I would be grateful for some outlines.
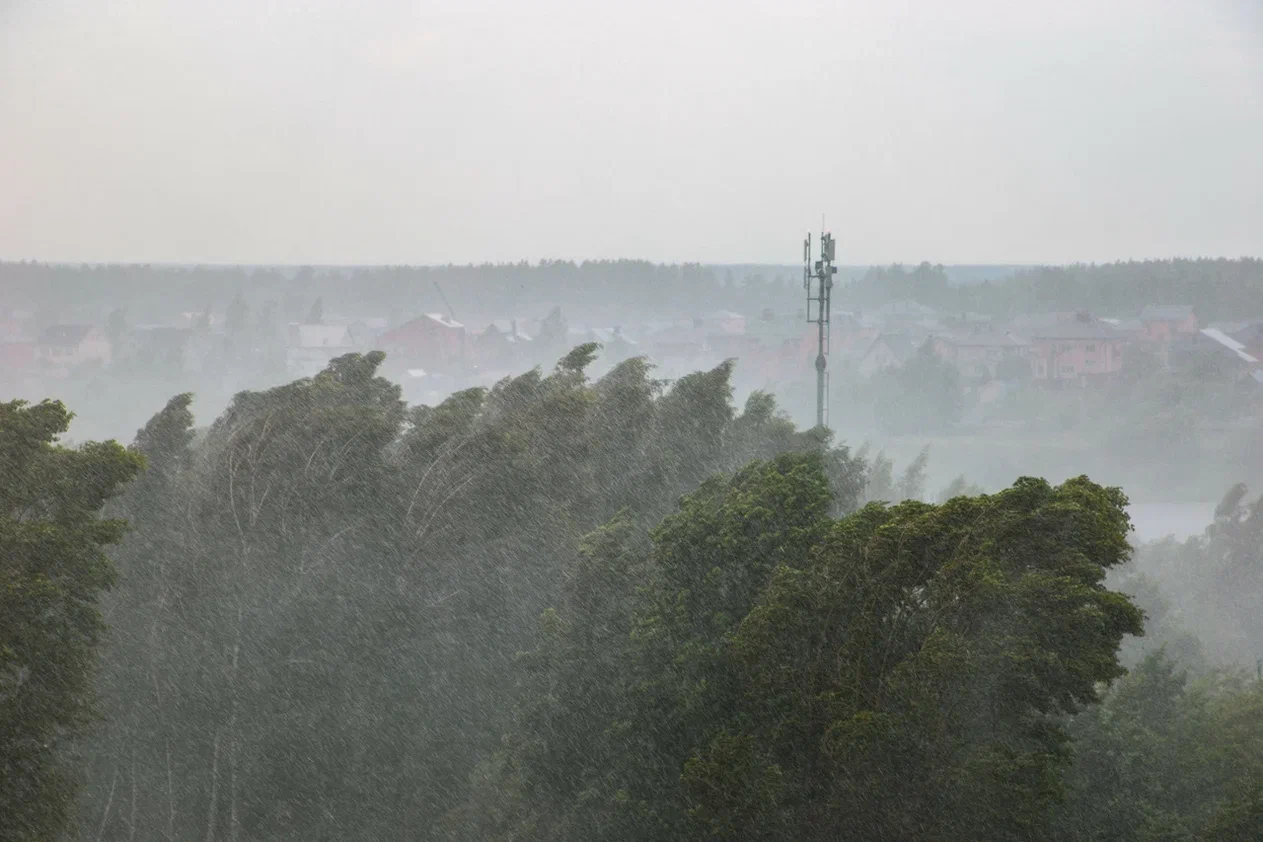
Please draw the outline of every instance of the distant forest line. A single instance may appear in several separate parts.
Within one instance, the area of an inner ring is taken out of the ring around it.
[[[753,316],[765,309],[788,313],[801,306],[801,274],[792,266],[657,264],[643,260],[549,261],[461,266],[396,266],[319,268],[184,267],[140,264],[74,265],[0,261],[0,282],[8,306],[34,309],[47,321],[70,320],[125,307],[132,321],[161,321],[189,308],[220,310],[240,293],[253,303],[274,299],[294,319],[300,315],[319,296],[350,317],[394,312],[448,311],[461,320],[537,314],[544,307],[560,304],[574,317],[594,321],[649,317],[670,312],[689,315],[727,307]],[[1086,309],[1098,315],[1133,316],[1148,304],[1189,304],[1203,322],[1263,314],[1263,259],[1202,258],[1014,268],[1006,277],[994,278],[981,266],[948,267],[937,264],[842,268],[835,306],[860,310],[894,299],[909,299],[948,312],[971,311],[1000,315]]]

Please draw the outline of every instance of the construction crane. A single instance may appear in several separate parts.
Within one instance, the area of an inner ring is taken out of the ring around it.
[[[447,310],[449,321],[454,322],[456,321],[451,306],[436,279],[433,283]]]

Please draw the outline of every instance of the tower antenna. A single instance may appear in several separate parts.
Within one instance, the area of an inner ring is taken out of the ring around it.
[[[831,234],[824,230],[824,218],[822,214],[822,229],[819,248],[819,258],[813,262],[811,255],[811,233],[807,234],[804,244],[804,287],[807,297],[807,322],[816,324],[818,328],[818,352],[815,362],[817,377],[816,427],[827,426],[827,394],[828,386],[827,357],[829,353],[831,292],[834,284],[833,276],[837,274],[837,268],[834,264],[836,243]]]

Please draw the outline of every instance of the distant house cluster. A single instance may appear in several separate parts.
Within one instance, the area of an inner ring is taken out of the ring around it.
[[[894,301],[863,314],[846,314],[857,327],[844,328],[841,346],[845,364],[862,377],[871,377],[905,362],[922,347],[929,347],[938,357],[955,367],[966,385],[1027,378],[1052,385],[1096,386],[1110,382],[1128,371],[1128,360],[1141,351],[1165,360],[1171,352],[1202,350],[1222,354],[1241,365],[1243,373],[1263,382],[1259,359],[1263,359],[1263,319],[1202,326],[1190,306],[1157,305],[1145,307],[1136,318],[1098,317],[1085,311],[1020,314],[1006,320],[979,313],[940,313],[917,303]]]
[[[231,351],[241,360],[274,359],[277,373],[299,378],[314,375],[340,354],[378,350],[387,353],[384,373],[402,383],[409,400],[430,400],[462,385],[489,383],[537,364],[549,365],[570,348],[587,341],[601,344],[608,360],[644,355],[656,365],[660,376],[672,378],[725,358],[739,358],[743,372],[772,383],[809,376],[816,356],[817,328],[807,322],[803,311],[779,313],[766,309],[756,316],[720,309],[683,317],[628,324],[571,324],[557,306],[538,305],[536,311],[467,324],[439,311],[351,318],[326,316],[318,305],[305,321],[271,325],[257,319],[248,330],[218,321],[208,312],[180,313],[168,323],[130,326],[124,331],[104,323],[38,324],[32,312],[0,310],[0,382],[11,383],[25,377],[65,377],[77,369],[138,359],[187,372],[202,372]],[[991,395],[997,385],[1022,380],[1057,386],[1105,384],[1123,375],[1139,349],[1160,357],[1182,348],[1221,354],[1255,381],[1263,382],[1263,318],[1201,325],[1191,306],[1151,304],[1132,317],[1101,317],[1085,312],[1025,313],[1006,318],[974,312],[946,313],[911,300],[893,300],[865,312],[834,312],[828,338],[832,372],[844,371],[859,378],[879,377],[926,349],[959,371],[963,386]]]

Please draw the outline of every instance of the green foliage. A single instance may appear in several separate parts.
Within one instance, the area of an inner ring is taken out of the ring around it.
[[[1234,674],[1213,671],[1194,681],[1160,650],[1149,655],[1107,695],[1102,705],[1082,713],[1070,727],[1075,739],[1075,759],[1068,781],[1068,804],[1057,819],[1056,838],[1081,842],[1116,839],[1120,842],[1154,842],[1162,840],[1240,840],[1260,838],[1259,780],[1263,780],[1263,685]]]
[[[48,400],[32,406],[16,401],[0,404],[0,841],[40,840],[58,837],[69,818],[79,780],[64,761],[64,753],[91,721],[94,710],[93,680],[103,626],[98,607],[99,595],[114,582],[114,569],[103,548],[120,540],[126,523],[99,517],[103,504],[141,469],[144,459],[113,442],[87,444],[73,450],[57,446],[56,439],[67,430],[71,416],[62,404]]]
[[[1029,478],[996,495],[956,498],[941,507],[910,501],[891,508],[876,503],[838,521],[829,518],[830,489],[819,455],[808,453],[752,463],[729,478],[710,478],[652,533],[653,544],[611,569],[640,571],[634,595],[621,575],[588,585],[607,605],[581,614],[565,604],[544,615],[541,643],[523,662],[531,667],[517,704],[522,712],[549,711],[549,726],[527,712],[517,718],[502,751],[485,767],[462,817],[496,815],[494,833],[476,824],[469,838],[538,839],[1045,839],[1067,761],[1065,717],[1098,698],[1098,687],[1123,673],[1115,654],[1123,634],[1140,632],[1140,613],[1126,598],[1103,587],[1103,578],[1129,554],[1124,496],[1080,478],[1056,487]],[[568,717],[580,709],[579,733],[593,735],[578,755],[556,756],[574,748]],[[575,663],[606,663],[600,676],[570,684]],[[601,643],[586,649],[587,624],[614,611],[618,622],[596,621]],[[551,782],[545,798],[536,782]]]

